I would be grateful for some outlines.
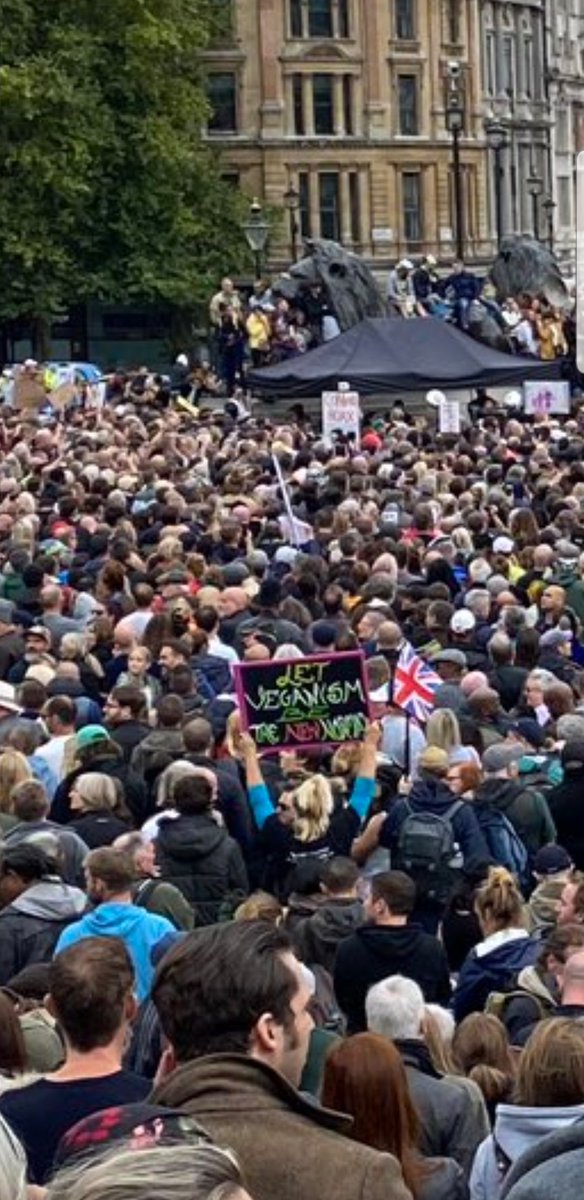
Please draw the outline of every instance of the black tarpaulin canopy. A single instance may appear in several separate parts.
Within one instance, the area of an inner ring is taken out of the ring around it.
[[[327,390],[336,391],[339,381],[347,381],[353,389],[363,394],[423,391],[433,387],[453,389],[518,385],[527,380],[559,378],[559,365],[529,358],[502,353],[474,340],[468,335],[436,318],[401,319],[400,318],[368,318],[333,340],[315,349],[274,366],[247,373],[248,384],[254,391],[292,398],[313,397]]]

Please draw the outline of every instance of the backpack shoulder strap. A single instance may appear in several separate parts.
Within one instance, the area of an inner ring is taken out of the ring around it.
[[[134,904],[141,907],[145,907],[156,889],[161,880],[157,878],[150,878],[140,883],[134,895]]]
[[[465,802],[459,799],[452,804],[444,815],[444,819],[451,822],[456,813],[463,808]]]

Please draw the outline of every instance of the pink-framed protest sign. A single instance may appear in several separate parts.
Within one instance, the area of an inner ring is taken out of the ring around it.
[[[250,734],[259,750],[276,752],[285,749],[305,749],[317,746],[336,746],[348,742],[362,740],[369,720],[369,706],[364,666],[364,655],[357,651],[306,656],[298,659],[239,664],[233,668],[241,717],[242,729]]]

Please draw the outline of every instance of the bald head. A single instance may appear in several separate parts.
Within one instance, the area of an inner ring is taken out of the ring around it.
[[[561,999],[563,1005],[570,1004],[584,1005],[584,951],[580,950],[568,956],[562,975],[562,990]]]
[[[540,571],[546,570],[552,563],[554,559],[554,551],[552,547],[548,545],[540,545],[535,547],[533,558],[533,565],[535,570]]]
[[[247,594],[243,588],[237,587],[228,587],[220,594],[218,602],[218,610],[221,618],[230,617],[246,609],[249,605],[249,599]]]

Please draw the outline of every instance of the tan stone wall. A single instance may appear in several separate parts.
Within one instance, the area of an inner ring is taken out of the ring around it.
[[[283,193],[291,183],[297,188],[299,172],[310,173],[314,233],[319,234],[318,175],[321,171],[339,172],[341,238],[382,269],[404,254],[433,253],[443,262],[453,256],[451,197],[452,142],[444,121],[444,71],[449,59],[463,62],[467,102],[466,126],[461,144],[466,200],[467,260],[487,259],[492,249],[486,207],[486,155],[482,121],[478,0],[468,0],[460,6],[462,22],[458,44],[448,44],[447,0],[418,0],[416,39],[403,43],[395,38],[392,0],[350,0],[351,38],[291,39],[288,0],[235,0],[235,45],[213,53],[209,69],[237,71],[239,132],[212,139],[221,147],[227,169],[238,172],[243,191],[271,205],[281,205]],[[312,134],[310,81],[305,82],[306,136],[295,136],[291,77],[312,76],[315,72],[352,77],[354,135],[343,136],[342,79],[336,85],[334,114],[336,135],[324,137]],[[402,172],[421,174],[422,200],[420,244],[406,244],[402,206]],[[419,134],[407,137],[399,134],[397,91],[399,72],[417,76]],[[289,221],[283,218],[280,235],[270,246],[271,265],[283,265],[290,257]],[[357,175],[359,242],[351,242],[348,173]]]

